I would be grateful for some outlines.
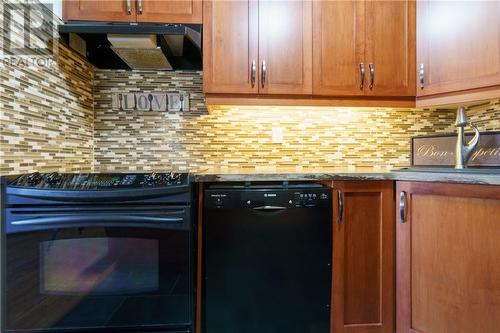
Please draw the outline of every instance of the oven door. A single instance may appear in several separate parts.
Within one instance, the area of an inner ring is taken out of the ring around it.
[[[170,332],[188,332],[192,319],[191,266],[191,240],[189,211],[184,207],[147,207],[107,208],[11,208],[6,210],[7,260],[6,299],[7,309],[6,324],[8,332],[89,332],[94,330],[143,331],[158,329]]]

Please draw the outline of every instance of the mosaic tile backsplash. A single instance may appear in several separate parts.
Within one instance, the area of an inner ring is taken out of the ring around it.
[[[59,44],[52,55],[41,53],[36,56],[54,60],[54,66],[24,66],[0,64],[0,175],[15,174],[34,171],[87,172],[149,170],[202,170],[206,168],[218,168],[254,170],[287,168],[300,166],[308,169],[352,166],[389,168],[407,166],[409,162],[409,137],[416,135],[454,132],[455,110],[370,108],[268,107],[217,107],[209,114],[204,103],[201,72],[97,70],[74,52]],[[191,99],[189,112],[121,111],[112,108],[112,95],[118,93],[166,93],[188,91]],[[500,130],[500,99],[469,107],[468,114],[481,130]],[[21,4],[3,0],[0,4],[12,8],[20,8]],[[14,45],[21,34],[11,34]],[[42,33],[49,34],[51,26],[47,26]],[[2,35],[6,33],[0,20]],[[53,24],[60,23],[55,17]],[[2,45],[0,51],[6,52]]]
[[[216,107],[209,115],[203,103],[201,72],[173,72],[96,70],[94,97],[95,101],[94,164],[95,171],[174,169],[179,170],[198,170],[209,167],[246,168],[303,166],[309,168],[320,167],[365,166],[400,167],[409,165],[409,138],[414,135],[452,132],[455,114],[453,110],[437,110],[372,108],[360,109],[338,108]],[[174,113],[150,111],[146,112],[112,110],[112,94],[134,92],[168,92],[177,90],[190,91],[192,104],[190,112]],[[492,113],[488,110],[479,113]]]
[[[1,53],[3,57],[0,63],[0,175],[15,174],[36,171],[50,172],[54,171],[73,172],[90,171],[92,167],[93,151],[93,66],[69,49],[60,44],[55,46],[54,52],[38,51],[33,55],[27,56],[15,48],[23,39],[22,30],[15,18],[4,24],[5,11],[22,11],[24,4],[1,0],[0,7]],[[56,20],[50,24],[44,24],[37,33],[40,38],[51,36],[54,23],[58,23],[57,18],[52,18]],[[46,7],[34,1],[32,5],[46,14],[51,14]],[[11,48],[7,48],[2,42],[5,34],[11,37]],[[3,29],[9,24],[9,32]],[[37,63],[31,63],[32,59],[37,59]],[[8,64],[4,59],[12,59]]]
[[[477,104],[471,107],[467,108],[467,114],[472,122],[482,131],[500,131],[500,99]]]

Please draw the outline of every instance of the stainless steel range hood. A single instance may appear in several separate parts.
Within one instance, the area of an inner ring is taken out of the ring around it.
[[[107,69],[144,69],[167,70],[201,70],[202,66],[201,41],[201,25],[159,24],[137,23],[70,22],[59,26],[59,33],[62,39],[72,48],[84,56],[98,68]]]

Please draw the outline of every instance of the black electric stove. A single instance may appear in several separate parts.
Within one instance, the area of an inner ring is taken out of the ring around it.
[[[6,279],[5,294],[6,332],[193,332],[193,277],[192,186],[189,175],[181,173],[77,174],[43,174],[35,173],[21,176],[5,184],[4,203],[6,246]]]

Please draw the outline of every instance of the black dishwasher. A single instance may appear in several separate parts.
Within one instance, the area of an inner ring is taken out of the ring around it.
[[[330,314],[332,237],[332,206],[330,190],[316,183],[286,183],[257,183],[214,185],[207,188],[204,193],[204,219],[203,240],[204,244],[203,277],[203,333],[329,333]]]

